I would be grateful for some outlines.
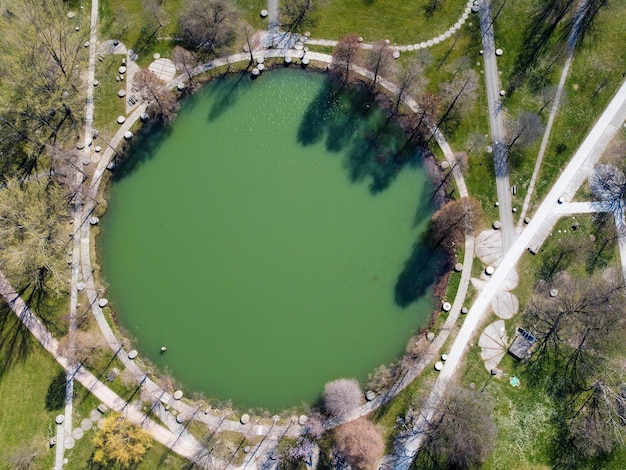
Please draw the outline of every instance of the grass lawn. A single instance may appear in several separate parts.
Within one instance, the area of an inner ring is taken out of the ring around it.
[[[0,401],[0,459],[0,469],[12,469],[18,467],[15,459],[19,457],[34,456],[30,469],[49,469],[53,467],[54,449],[49,448],[49,439],[56,434],[55,416],[61,411],[45,401],[49,396],[49,388],[54,379],[62,370],[47,352],[32,338],[27,330],[23,329],[17,319],[11,312],[2,321],[0,332]],[[17,337],[23,342],[23,348],[11,349],[12,339]],[[19,330],[18,336],[12,334]]]
[[[94,100],[95,104],[94,117],[94,126],[100,133],[100,138],[96,141],[95,145],[101,145],[104,151],[107,142],[114,134],[118,130],[119,126],[116,121],[117,117],[121,115],[126,115],[125,107],[127,97],[121,98],[117,94],[120,89],[126,90],[126,80],[122,81],[116,81],[117,71],[121,64],[121,60],[125,56],[106,54],[103,61],[97,61],[95,78],[98,80],[99,84],[94,91]]]
[[[466,367],[461,380],[463,386],[474,388],[493,397],[495,404],[494,414],[498,430],[498,437],[496,445],[489,458],[482,468],[492,470],[519,469],[549,469],[548,445],[555,432],[551,422],[553,406],[548,397],[540,390],[529,388],[523,371],[511,357],[506,356],[499,367],[510,376],[516,375],[521,381],[521,386],[516,388],[509,385],[508,377],[495,378],[486,370],[480,357],[480,348],[476,345],[469,348],[466,358]]]
[[[456,1],[441,2],[441,7],[429,16],[425,12],[425,7],[430,3],[425,0],[414,1],[396,0],[376,1],[352,0],[328,0],[321,2],[311,17],[315,23],[311,30],[312,38],[338,39],[347,34],[354,33],[363,37],[366,42],[373,42],[383,39],[388,39],[393,43],[401,45],[414,44],[431,39],[442,34],[456,22],[463,12],[466,6],[466,2]]]
[[[581,143],[623,80],[622,74],[626,60],[623,51],[626,46],[626,11],[619,3],[608,3],[598,14],[594,25],[584,38],[577,44],[572,65],[566,82],[564,95],[556,118],[531,204],[539,202],[549,189]],[[564,63],[564,55],[557,41],[551,40],[537,70],[532,71],[521,85],[505,99],[505,113],[514,117],[524,110],[539,113],[545,124],[551,109],[551,103]],[[497,60],[503,88],[507,89],[511,83],[515,63],[524,44],[524,30],[529,24],[534,6],[542,3],[523,2],[507,2],[495,23],[496,45],[506,52]],[[538,142],[533,146],[521,150],[510,168],[512,184],[518,184],[520,191],[517,197],[522,202],[538,150]],[[498,9],[501,1],[493,8]],[[561,28],[554,35],[559,36]]]
[[[557,430],[553,417],[558,407],[540,386],[532,386],[525,367],[507,354],[498,367],[508,376],[501,379],[490,376],[480,357],[480,349],[476,344],[469,347],[461,380],[462,385],[478,389],[493,396],[495,403],[495,417],[498,428],[498,439],[494,450],[482,468],[491,470],[510,469],[551,469],[551,454],[553,450],[553,440],[557,435]],[[537,255],[525,254],[518,265],[520,283],[514,292],[520,301],[520,314],[506,323],[508,338],[512,339],[516,327],[521,324],[521,315],[538,281],[547,277],[558,259],[557,270],[567,269],[574,277],[583,278],[609,267],[617,267],[619,263],[616,241],[610,239],[613,228],[610,219],[602,227],[591,214],[564,217],[559,221]],[[601,468],[623,468],[626,451],[620,450],[610,455]],[[521,379],[521,386],[517,388],[509,386],[508,377],[513,375]],[[576,250],[560,260],[558,255],[567,246],[575,246]],[[623,357],[624,351],[615,351],[616,357]],[[601,257],[595,258],[601,247]],[[496,319],[494,315],[485,325]],[[607,237],[610,241],[604,246]]]

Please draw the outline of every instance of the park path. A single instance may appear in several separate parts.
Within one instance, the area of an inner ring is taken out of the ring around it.
[[[400,470],[408,470],[424,439],[430,422],[449,382],[452,380],[466,351],[469,342],[488,314],[492,298],[498,291],[527,248],[539,238],[543,241],[557,220],[559,198],[563,198],[565,203],[571,201],[579,187],[590,174],[595,164],[626,119],[626,82],[624,82],[603,113],[539,206],[534,217],[505,254],[503,260],[470,309],[464,322],[448,354],[448,358],[433,387],[412,430],[412,434],[398,447],[393,468]]]
[[[99,0],[91,0],[89,56],[87,78],[86,82],[87,92],[85,111],[84,156],[77,159],[78,160],[83,158],[89,161],[92,136],[94,108],[94,88],[98,15]],[[71,367],[66,369],[66,382],[64,416],[63,424],[57,424],[57,443],[55,451],[55,470],[62,470],[64,462],[65,439],[72,436],[73,415],[74,376],[73,369],[76,361],[72,361]],[[75,231],[72,240],[72,248],[69,317],[68,333],[70,340],[69,346],[70,350],[69,357],[74,357],[73,351],[75,350],[74,339],[76,327],[76,316],[78,301],[78,291],[77,287],[80,276],[80,240]],[[76,170],[74,176],[77,189],[73,201],[73,226],[76,231],[83,224],[81,206],[82,202],[81,191],[81,184],[85,176],[80,169],[82,161],[76,161],[74,166]]]
[[[429,355],[422,359],[410,376],[406,376],[394,389],[392,394],[379,397],[365,405],[357,411],[358,416],[363,416],[390,400],[413,380],[428,364],[436,354],[452,329],[460,312],[469,284],[474,248],[474,237],[467,237],[462,281],[446,324],[430,349]],[[81,260],[86,292],[95,318],[113,350],[119,352],[118,357],[137,377],[142,374],[136,363],[130,360],[112,331],[98,303],[98,296],[91,272],[89,223],[81,226]],[[95,208],[100,182],[110,161],[115,155],[115,149],[123,139],[124,133],[131,128],[146,108],[139,106],[126,120],[112,139],[101,156],[85,197],[84,216],[85,221]],[[467,197],[468,191],[461,171],[456,162],[455,154],[439,129],[432,129],[433,134],[449,163],[461,197]],[[249,428],[238,422],[211,415],[199,414],[198,420],[207,424],[213,429],[218,427],[238,432],[249,432]],[[215,68],[241,61],[249,61],[249,54],[243,53],[216,60],[198,67],[194,71],[195,75]],[[293,424],[287,427],[272,426],[273,435],[299,435],[303,430],[303,426]],[[268,49],[254,52],[255,60],[268,57],[285,57],[291,51],[283,49]],[[312,60],[328,64],[332,61],[332,57],[326,54],[307,52],[308,57]],[[155,396],[163,397],[164,392],[147,377],[144,385]],[[168,401],[179,412],[190,413],[190,407],[181,401]],[[393,83],[384,79],[379,79],[379,84],[393,93],[397,93],[398,89]],[[419,105],[414,99],[407,98],[406,103],[415,112],[419,112]],[[371,79],[372,75],[366,69],[355,67],[356,72]],[[184,81],[184,74],[173,79],[169,85],[174,88],[179,82]],[[259,433],[264,434],[270,431],[264,426]]]
[[[85,290],[94,314],[109,343],[116,353],[121,352],[118,358],[139,377],[142,373],[135,363],[129,359],[111,330],[97,301],[99,300],[92,274],[91,262],[89,254],[90,226],[87,222],[95,208],[99,184],[104,171],[124,133],[144,110],[140,105],[133,114],[134,119],[128,119],[107,147],[108,157],[91,154],[91,138],[93,131],[93,86],[95,75],[95,59],[97,39],[98,4],[97,0],[92,3],[90,53],[90,58],[87,84],[88,88],[86,108],[85,147],[85,155],[98,163],[96,171],[93,176],[87,194],[78,194],[76,201],[77,208],[84,204],[83,211],[75,210],[74,220],[77,231],[74,241],[72,259],[71,303],[74,314],[69,316],[75,318],[77,299],[77,286],[80,274],[79,263],[83,274],[83,281],[86,285]],[[98,396],[113,409],[117,409],[116,400],[124,402],[100,382],[89,382],[90,378],[85,376],[86,372],[82,370],[75,371],[67,359],[54,352],[56,358],[68,372],[68,382],[72,383],[74,378],[81,378],[90,383],[89,389],[99,391]],[[452,170],[461,194],[468,195],[460,171],[454,163],[454,155],[439,130],[435,129],[433,133],[442,146],[445,155],[452,165]],[[207,423],[214,424],[210,418],[216,419],[223,428],[245,433],[250,431],[238,423],[221,418],[210,416]],[[287,427],[271,426],[275,433],[295,435],[301,432],[300,426]],[[161,390],[144,375],[142,382],[161,397],[167,394]],[[180,435],[175,442],[185,442],[184,448],[197,450],[197,446],[193,438],[180,440]],[[69,414],[66,425],[71,433],[71,397],[66,408]],[[181,412],[190,412],[182,402],[174,402],[173,406]],[[313,60],[330,62],[330,56],[322,55],[318,57],[311,53]],[[162,429],[158,426],[155,438],[161,442],[165,440]],[[43,344],[52,337],[48,334],[36,335]],[[467,263],[471,268],[471,254],[474,249],[467,249],[466,256]],[[278,3],[274,0],[270,10],[277,11]],[[456,297],[455,305],[463,301],[464,295]],[[82,184],[82,173],[77,171],[77,182],[80,177]],[[141,417],[141,422],[150,424],[145,417]],[[464,17],[462,22],[456,25],[457,29],[464,21]],[[473,240],[469,238],[468,243],[473,244]],[[59,469],[62,465],[62,448],[61,459]],[[36,318],[30,312],[29,317]],[[265,55],[272,55],[267,50]]]
[[[278,32],[278,29],[280,25],[279,14],[279,0],[268,0],[268,30],[270,33],[274,33]]]
[[[485,81],[489,112],[489,118],[491,133],[493,158],[494,162],[499,213],[502,235],[503,247],[505,252],[510,248],[516,236],[514,227],[508,167],[508,155],[504,125],[501,111],[502,107],[500,96],[500,87],[497,66],[495,42],[490,0],[481,0],[479,11],[483,51]]]
[[[587,6],[588,0],[582,0],[575,17],[574,24],[567,41],[567,55],[562,72],[546,127],[543,135],[535,165],[523,203],[517,226],[520,230],[528,212],[530,204],[530,200],[533,194],[541,165],[546,151],[554,121],[562,98],[566,79],[573,60],[574,52],[580,29],[580,22],[582,14]]]
[[[198,448],[190,446],[187,440],[183,439],[148,418],[140,411],[128,406],[126,402],[100,381],[92,374],[83,368],[76,369],[70,360],[58,353],[58,342],[44,325],[19,296],[6,277],[0,271],[0,294],[11,308],[16,316],[39,342],[55,359],[66,371],[72,371],[74,379],[78,381],[95,396],[110,408],[122,414],[133,423],[140,424],[159,442],[175,452],[192,460],[198,451]]]

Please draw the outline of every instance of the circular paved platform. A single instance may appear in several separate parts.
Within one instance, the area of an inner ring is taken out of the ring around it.
[[[486,327],[479,339],[478,345],[481,347],[481,357],[485,363],[485,367],[490,371],[498,366],[498,365],[506,353],[508,346],[508,339],[506,333],[504,320],[497,320]]]
[[[501,231],[490,229],[482,232],[476,237],[475,248],[475,253],[485,265],[497,267],[503,259],[503,250],[502,235]]]
[[[499,292],[492,298],[492,307],[495,314],[499,317],[503,319],[509,319],[513,317],[519,310],[519,302],[516,296],[509,292]]]
[[[149,70],[156,74],[162,81],[168,82],[173,79],[176,75],[176,67],[173,61],[169,59],[165,58],[161,58],[152,62],[149,66]]]

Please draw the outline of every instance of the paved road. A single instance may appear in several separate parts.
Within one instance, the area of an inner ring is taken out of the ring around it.
[[[279,4],[278,0],[268,0],[268,32],[277,32],[280,24],[279,15]]]
[[[85,111],[85,123],[84,148],[83,156],[79,157],[77,160],[90,158],[93,117],[94,113],[94,86],[97,40],[98,0],[91,0],[89,60],[86,88],[87,96]],[[78,298],[77,285],[80,275],[80,240],[78,234],[78,228],[82,222],[82,198],[80,188],[76,193],[74,200],[73,213],[73,220],[75,231],[72,243],[72,251],[69,317],[68,334],[71,340],[70,345],[71,350],[75,349],[73,339],[76,326],[77,296]],[[55,451],[55,470],[61,470],[64,465],[65,438],[71,436],[73,423],[74,366],[66,369],[66,380],[64,421],[61,425],[57,425],[57,443]],[[78,188],[83,181],[83,173],[78,169],[82,166],[80,161],[76,161],[75,183]]]
[[[494,34],[491,11],[490,0],[483,0],[480,4],[479,16],[482,35],[485,80],[488,103],[491,134],[499,207],[499,214],[502,227],[503,248],[505,253],[511,246],[516,237],[513,219],[507,157],[506,136],[501,112],[500,86],[497,68]]]
[[[414,427],[414,434],[406,441],[396,457],[394,468],[400,470],[408,470],[423,441],[428,424],[432,419],[436,408],[448,384],[455,374],[461,361],[464,356],[469,342],[489,312],[492,298],[500,289],[506,278],[538,234],[551,229],[557,219],[554,214],[559,212],[558,198],[563,197],[568,201],[575,196],[576,191],[588,176],[605,148],[626,120],[626,81],[617,93],[560,176],[536,212],[535,216],[505,254],[502,262],[472,306],[448,354],[448,358],[423,408],[420,417]]]

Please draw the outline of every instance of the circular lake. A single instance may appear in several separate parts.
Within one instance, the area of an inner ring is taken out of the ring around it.
[[[231,399],[236,406],[277,409],[316,401],[326,382],[344,376],[364,380],[374,368],[399,357],[409,337],[426,323],[434,305],[428,287],[433,281],[419,241],[431,216],[430,200],[431,187],[416,151],[375,105],[357,94],[337,91],[322,74],[280,69],[252,81],[245,74],[226,77],[213,82],[185,101],[173,127],[148,131],[137,138],[111,184],[98,247],[113,306],[122,325],[132,334],[137,348],[160,367],[168,370],[190,391],[199,391],[219,399]]]

